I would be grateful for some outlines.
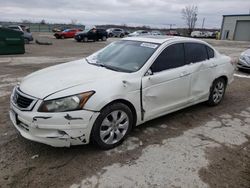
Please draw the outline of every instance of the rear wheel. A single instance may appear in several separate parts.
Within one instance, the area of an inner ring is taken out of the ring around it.
[[[107,39],[107,37],[106,36],[102,36],[102,41],[106,41]]]
[[[110,149],[115,147],[122,143],[123,141],[129,133],[132,127],[133,118],[132,113],[129,107],[122,103],[115,103],[113,104],[108,106],[103,109],[100,113],[100,114],[96,120],[93,127],[91,137],[92,141],[98,146],[103,149]]]
[[[226,88],[226,80],[224,78],[220,78],[216,79],[213,83],[212,88],[211,86],[209,100],[207,101],[208,105],[213,106],[218,105],[222,100],[224,96]]]
[[[24,42],[25,44],[29,44],[29,40],[26,38],[25,37]]]

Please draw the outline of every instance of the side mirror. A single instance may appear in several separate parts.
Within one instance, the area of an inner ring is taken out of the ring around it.
[[[145,76],[153,75],[153,73],[150,67],[147,72],[146,71]]]

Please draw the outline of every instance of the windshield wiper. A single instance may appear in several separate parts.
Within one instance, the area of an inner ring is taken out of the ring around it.
[[[97,61],[94,63],[88,62],[90,61],[86,58],[85,58],[88,63],[96,66],[107,68],[107,69],[119,72],[131,72],[129,71],[120,69],[120,68],[115,67],[108,65],[102,63]]]

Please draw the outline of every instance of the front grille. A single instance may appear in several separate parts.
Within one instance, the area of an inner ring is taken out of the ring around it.
[[[35,100],[35,99],[25,94],[18,90],[18,89],[19,88],[15,89],[13,95],[12,100],[15,105],[19,108],[23,110],[31,110],[31,109],[36,101]]]
[[[25,108],[29,107],[30,105],[33,101],[32,99],[27,98],[23,96],[18,93],[17,92],[17,96],[16,105],[17,103],[18,107]]]

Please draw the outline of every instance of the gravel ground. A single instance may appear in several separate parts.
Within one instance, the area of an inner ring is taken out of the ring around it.
[[[235,80],[227,89],[225,98],[219,106],[209,107],[204,104],[199,104],[188,108],[162,117],[146,123],[135,128],[128,139],[120,146],[110,151],[102,151],[90,145],[67,148],[56,148],[29,141],[21,137],[12,125],[8,117],[9,101],[9,95],[13,87],[26,75],[34,71],[53,65],[82,58],[105,46],[116,39],[110,39],[105,42],[76,43],[73,39],[61,40],[56,40],[48,33],[36,33],[34,38],[44,38],[53,42],[51,46],[41,46],[34,43],[27,45],[25,55],[0,56],[0,167],[0,187],[69,187],[73,188],[84,187],[201,187],[237,187],[250,188],[250,74],[236,71]],[[221,52],[236,58],[250,45],[246,42],[206,40]]]

